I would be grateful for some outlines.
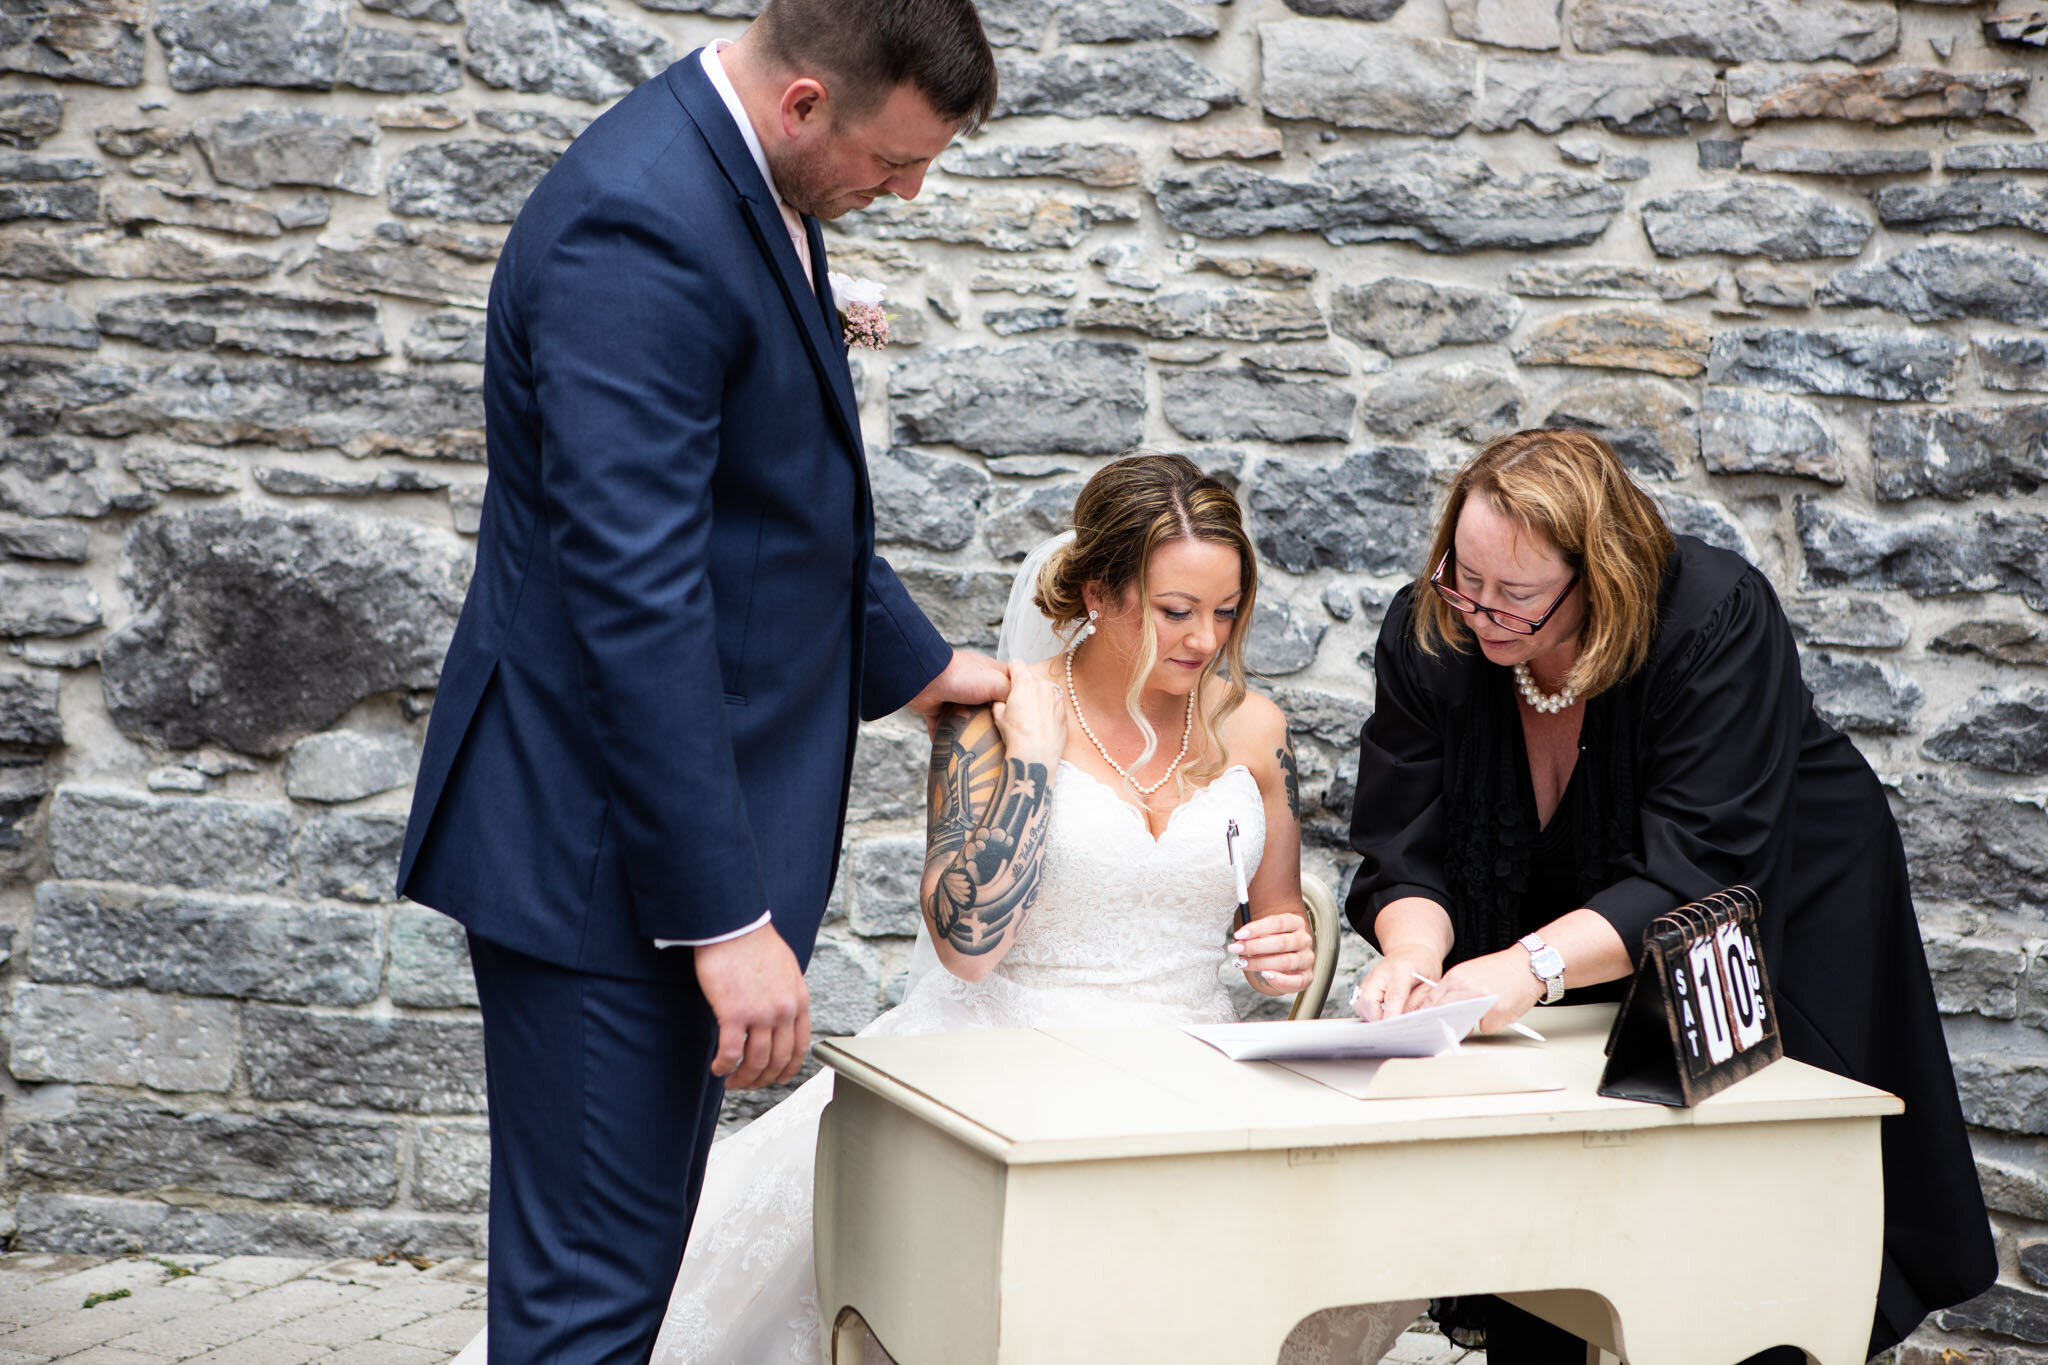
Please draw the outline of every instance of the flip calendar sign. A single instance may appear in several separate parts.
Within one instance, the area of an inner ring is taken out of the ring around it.
[[[1758,898],[1752,889],[1739,885],[1657,917],[1646,932],[1644,953],[1608,1040],[1608,1058],[1599,1089],[1600,1095],[1688,1107],[1778,1059],[1783,1053],[1776,1012],[1760,947]]]

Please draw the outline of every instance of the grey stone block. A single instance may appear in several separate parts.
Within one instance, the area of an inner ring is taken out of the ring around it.
[[[1973,1330],[1993,1333],[1999,1336],[2037,1344],[2048,1343],[2048,1296],[2015,1286],[1998,1284],[1976,1298],[1955,1307],[1941,1310],[1933,1315],[1934,1324],[1945,1331]]]
[[[2048,258],[2007,247],[1944,243],[1919,246],[1888,257],[1874,265],[1837,274],[1820,289],[1818,301],[1827,306],[1871,305],[1924,322],[1963,317],[1984,317],[2015,324],[2038,326],[2048,321]]]
[[[1586,430],[1605,439],[1632,471],[1647,478],[1673,479],[1685,474],[1700,456],[1699,414],[1690,396],[1674,385],[1652,378],[1620,377],[1599,379],[1559,394],[1541,424],[1550,427],[1570,427]]]
[[[563,117],[543,110],[512,108],[484,108],[476,111],[477,121],[484,126],[510,134],[530,133],[561,141],[571,141],[590,125],[591,119],[574,116]]]
[[[1734,275],[1739,296],[1744,303],[1764,307],[1804,309],[1812,305],[1815,295],[1815,286],[1811,277],[1804,272],[1751,262],[1737,268]]]
[[[12,637],[76,635],[99,626],[102,620],[98,594],[85,578],[0,570],[0,635]]]
[[[1315,17],[1336,17],[1372,21],[1386,20],[1401,9],[1406,0],[1286,0],[1287,8],[1297,13]]]
[[[134,294],[108,300],[97,310],[96,319],[100,331],[164,349],[196,350],[216,347],[270,355],[343,361],[383,356],[387,350],[374,306],[366,303],[260,292],[228,286],[181,294]]]
[[[1905,522],[1877,522],[1800,497],[1795,506],[1795,522],[1813,582],[1822,587],[1901,588],[1921,598],[1964,592],[2011,592],[2038,610],[2048,610],[2048,566],[2041,562],[2040,547],[2048,533],[2048,519],[2029,513],[1980,512],[1967,521],[1959,517]]]
[[[891,367],[889,389],[893,439],[900,443],[946,442],[984,454],[1069,452],[1095,454],[1121,453],[1140,441],[1144,408],[1144,360],[1136,347],[1122,343],[1064,340],[1027,342],[1003,349],[965,348],[902,360]]]
[[[461,1007],[474,1008],[478,1004],[465,931],[459,923],[437,912],[407,904],[394,909],[391,926],[388,989],[394,1005],[431,1008]]]
[[[393,1202],[398,1188],[398,1133],[394,1127],[297,1113],[179,1112],[155,1104],[86,1097],[67,1113],[16,1123],[9,1132],[9,1168],[33,1182],[111,1192],[201,1193],[334,1206],[383,1207]]]
[[[1980,924],[1961,916],[1946,916],[1921,910],[1922,941],[1939,1008],[1944,1014],[1974,1014],[1988,1019],[2009,1020],[2018,1018],[2020,985],[2028,967],[2024,944],[2015,938],[1986,932]]]
[[[1741,166],[1746,169],[1775,173],[1844,176],[1922,173],[1931,170],[1932,158],[1928,150],[1915,148],[1859,148],[1847,149],[1801,146],[1760,146],[1751,140],[1742,143]]]
[[[2048,141],[1969,144],[1947,148],[1943,156],[1944,170],[1987,170],[2048,170]]]
[[[1491,249],[1534,249],[1587,243],[1600,235],[1624,204],[1621,189],[1591,176],[1567,172],[1542,172],[1507,178],[1473,152],[1454,147],[1395,147],[1349,153],[1319,164],[1314,175],[1332,194],[1321,225],[1325,238],[1338,245],[1384,240],[1409,240],[1432,252],[1461,252]],[[1162,213],[1172,222],[1163,190],[1159,200]]]
[[[1352,453],[1335,466],[1321,467],[1291,460],[1262,462],[1253,471],[1247,503],[1252,513],[1252,530],[1261,557],[1290,573],[1305,574],[1320,569],[1382,573],[1412,569],[1423,549],[1427,529],[1429,461],[1420,450],[1389,446]]]
[[[1314,663],[1320,643],[1328,628],[1326,624],[1313,619],[1270,589],[1259,596],[1246,632],[1243,649],[1246,668],[1251,674],[1261,677],[1283,676],[1303,671]]]
[[[130,4],[71,4],[24,5],[9,8],[0,19],[0,71],[16,71],[58,79],[122,87],[142,84],[145,50],[141,24],[146,8]]]
[[[1020,46],[1036,50],[1041,44],[1058,7],[1058,0],[977,0],[976,7],[989,42],[995,47]]]
[[[2018,665],[2048,665],[2048,635],[2033,626],[2016,622],[1995,620],[1969,620],[1951,627],[1928,642],[1929,651],[1939,654],[1964,655],[1974,654],[2001,664]]]
[[[42,156],[13,152],[0,152],[0,182],[60,182],[102,177],[105,173],[105,166],[89,158],[70,156]]]
[[[925,784],[932,747],[921,725],[915,728],[884,722],[862,724],[850,781],[848,820],[855,821],[922,816],[926,798]]]
[[[1879,413],[1871,420],[1871,448],[1877,495],[1881,501],[1901,501],[1928,494],[1957,502],[1985,492],[2006,495],[2030,493],[2048,479],[2048,402],[1980,408],[1955,408]]]
[[[387,13],[403,18],[424,20],[437,23],[457,23],[463,17],[455,0],[362,0],[365,9]]]
[[[393,213],[472,222],[511,223],[530,193],[558,158],[556,150],[521,141],[466,139],[412,148],[393,163],[387,180],[389,200]]]
[[[1501,132],[1521,124],[1551,135],[1573,125],[1598,124],[1611,132],[1637,136],[1682,136],[1694,124],[1716,119],[1717,73],[1710,63],[1690,61],[1589,62],[1582,58],[1492,58],[1487,61],[1472,119],[1479,128]]]
[[[367,194],[377,191],[372,150],[377,138],[376,124],[370,119],[334,116],[307,109],[287,110],[259,109],[231,118],[217,116],[200,119],[192,133],[217,182],[252,189],[281,185],[304,185]]]
[[[1757,557],[1742,527],[1718,504],[1672,489],[1651,489],[1652,496],[1663,511],[1667,521],[1675,533],[1694,536],[1710,544],[1753,560]]]
[[[339,1005],[367,1003],[378,994],[382,965],[381,918],[372,912],[269,900],[244,900],[79,883],[45,882],[38,885],[30,955],[30,972],[36,981],[146,988],[158,992]]]
[[[950,645],[985,650],[995,646],[1008,595],[1012,575],[983,571],[958,571],[946,568],[898,565],[899,576],[912,597]]]
[[[1704,394],[1700,428],[1700,452],[1704,464],[1714,474],[1763,473],[1812,478],[1824,483],[1840,485],[1845,477],[1839,451],[1822,412],[1814,405],[1797,398],[1742,389],[1709,387]]]
[[[2009,177],[1966,178],[1937,185],[1905,184],[1884,186],[1870,196],[1880,219],[1887,227],[1919,232],[1965,232],[2015,227],[2048,234],[2048,188]]]
[[[461,362],[482,364],[485,336],[482,316],[443,310],[415,321],[405,344],[407,358],[426,363]]]
[[[1379,382],[1365,394],[1360,411],[1365,428],[1381,436],[1408,437],[1423,431],[1448,434],[1479,444],[1520,427],[1523,393],[1509,372],[1476,362],[1460,362],[1420,370],[1405,371]]]
[[[65,742],[59,704],[59,681],[54,673],[0,668],[0,741],[40,747],[58,746]]]
[[[996,335],[1005,337],[1033,332],[1057,329],[1065,326],[1069,316],[1067,309],[1060,307],[1022,307],[1007,309],[989,309],[983,313],[983,323]]]
[[[880,1014],[882,987],[880,959],[870,947],[858,941],[820,940],[806,968],[805,977],[810,993],[810,1014],[813,1037],[845,1036],[856,1033]]]
[[[88,221],[100,217],[100,192],[89,183],[67,183],[21,184],[0,184],[0,221],[41,218],[65,221]]]
[[[70,1252],[100,1256],[149,1255],[285,1256],[325,1261],[340,1258],[374,1258],[395,1252],[434,1259],[482,1255],[482,1220],[472,1216],[413,1214],[337,1214],[311,1210],[220,1210],[180,1207],[158,1201],[58,1194],[28,1194],[17,1203],[15,1243],[20,1249]]]
[[[473,1122],[435,1122],[416,1125],[414,1147],[413,1199],[421,1209],[440,1212],[485,1213],[489,1203],[489,1134],[487,1125]]]
[[[2032,336],[1980,337],[1973,341],[1980,381],[1986,388],[2007,391],[2048,392],[2048,341]]]
[[[345,35],[345,0],[159,0],[154,32],[165,49],[172,87],[187,92],[234,86],[263,86],[327,90],[335,84]]]
[[[1562,34],[1561,5],[1553,0],[1447,0],[1446,6],[1451,29],[1459,37],[1489,45],[1542,51],[1560,48]]]
[[[254,482],[266,492],[291,497],[364,498],[392,492],[439,492],[451,486],[448,479],[411,470],[385,470],[359,478],[336,478],[300,469],[263,465],[253,471]]]
[[[1947,337],[1912,331],[1747,328],[1719,334],[1713,340],[1708,372],[1709,383],[1747,385],[1782,392],[1826,394],[1892,401],[1944,402],[1950,397],[1964,351],[1963,343]]]
[[[276,261],[256,251],[223,250],[211,244],[173,232],[144,227],[140,231],[84,229],[16,233],[0,240],[0,277],[41,279],[61,282],[78,278],[149,279],[193,283],[232,279],[251,280],[274,270]]]
[[[462,257],[429,245],[374,240],[357,246],[341,247],[322,245],[316,248],[312,272],[316,281],[330,288],[355,293],[373,293],[483,309],[487,294],[489,276],[475,272]],[[481,358],[480,341],[476,356]]]
[[[1276,686],[1269,694],[1282,710],[1291,736],[1310,738],[1333,749],[1344,750],[1357,746],[1363,723],[1372,713],[1372,705],[1358,699],[1306,688]]]
[[[418,764],[418,754],[410,740],[403,735],[345,730],[314,734],[293,744],[286,759],[284,776],[287,794],[295,800],[321,802],[348,802],[403,786],[412,781]]]
[[[218,799],[161,798],[112,789],[66,786],[58,791],[51,807],[49,839],[52,862],[58,877],[250,892],[267,891],[282,885],[287,863],[289,820],[282,806]]]
[[[612,12],[597,0],[558,0],[554,4],[529,0],[467,0],[467,69],[487,86],[530,93],[554,94],[595,104],[608,103],[663,70],[676,56],[673,44],[656,31]]]
[[[1045,57],[997,56],[999,91],[996,116],[1051,115],[1074,119],[1104,116],[1116,118],[1145,117],[1184,121],[1204,117],[1212,111],[1242,102],[1237,88],[1184,53],[1164,46],[1085,54],[1060,52]]]
[[[1359,399],[1345,388],[1319,381],[1293,379],[1247,368],[1238,370],[1206,369],[1164,373],[1161,377],[1162,410],[1168,422],[1186,438],[1207,441],[1263,440],[1276,442],[1337,441],[1349,439]]]
[[[460,55],[455,44],[425,34],[365,27],[350,28],[338,71],[338,83],[360,89],[388,93],[441,93],[456,89],[461,83]]]
[[[1790,596],[1782,603],[1795,639],[1804,644],[1893,649],[1905,644],[1908,637],[1907,624],[1884,604],[1868,596],[1840,594]],[[1940,651],[1939,640],[1930,646]]]
[[[1261,24],[1262,106],[1267,114],[1285,119],[1313,119],[1339,126],[1444,137],[1454,134],[1470,123],[1478,70],[1477,52],[1469,45],[1310,19],[1292,19]]]
[[[364,902],[379,902],[394,899],[398,860],[404,837],[406,817],[398,813],[321,811],[304,816],[291,846],[295,881],[302,894]]]
[[[1979,1181],[1988,1207],[1995,1211],[2012,1214],[2037,1221],[2048,1221],[2048,1178],[2034,1166],[1980,1155],[1976,1159]]]
[[[474,1113],[483,1111],[485,1097],[481,1026],[474,1021],[314,1014],[298,1008],[250,1005],[243,1008],[243,1054],[252,1095],[261,1100],[310,1100],[330,1106],[422,1113]]]
[[[257,237],[279,237],[284,229],[274,209],[254,199],[173,188],[118,184],[109,188],[103,197],[102,210],[109,222],[124,225],[151,223],[202,228]]]
[[[1054,483],[1030,488],[1015,495],[991,512],[983,528],[984,539],[991,553],[1001,560],[1015,561],[1024,559],[1040,542],[1072,528],[1072,515],[1083,481],[1064,480]]]
[[[1507,335],[1522,315],[1522,306],[1512,296],[1495,291],[1437,284],[1417,278],[1388,276],[1363,285],[1341,285],[1331,296],[1331,328],[1343,337],[1397,356],[1415,355],[1448,344],[1473,344],[1496,341]]]
[[[1062,196],[1055,198],[1020,192],[986,190],[964,196],[936,190],[920,195],[916,201],[882,200],[843,221],[843,230],[851,236],[888,240],[921,240],[976,245],[1000,252],[1021,252],[1076,246],[1100,224],[1132,221],[1138,214],[1129,205],[1106,199]],[[1045,285],[1071,292],[1069,281],[1046,281]]]
[[[1330,330],[1312,296],[1305,290],[1252,290],[1228,289],[1175,292],[1144,299],[1094,298],[1073,320],[1078,329],[1132,330],[1162,341],[1192,337],[1249,342],[1314,339],[1326,336]]]
[[[1653,250],[1660,256],[1682,256],[1710,252],[1765,256],[1775,260],[1801,260],[1858,254],[1874,228],[1866,215],[1841,207],[1824,196],[1782,185],[1744,181],[1708,189],[1680,191],[1645,202],[1640,216]]]
[[[1983,687],[1943,723],[1922,745],[1922,752],[1929,757],[1961,762],[1998,772],[2022,775],[2048,772],[2048,691],[2034,685],[2004,690]]]
[[[10,1071],[17,1080],[146,1087],[166,1092],[227,1092],[235,1072],[235,1006],[218,1000],[186,1000],[140,992],[113,992],[102,989],[23,983],[16,988],[9,1025]]]
[[[1065,4],[1058,11],[1058,30],[1062,43],[1094,43],[1213,37],[1218,31],[1213,21],[1167,0],[1093,0],[1086,4]]]
[[[128,538],[132,588],[139,611],[107,640],[101,667],[108,709],[116,724],[176,748],[219,742],[250,753],[275,754],[377,692],[433,686],[462,600],[467,570],[457,547],[413,524],[304,512],[286,516],[225,507],[157,517],[139,524]]]
[[[24,288],[0,291],[0,343],[94,349],[99,346],[99,335],[91,318],[73,308],[62,293],[52,290]]]
[[[893,448],[871,453],[868,463],[878,541],[906,543],[937,550],[957,550],[968,543],[976,528],[980,511],[990,494],[992,481],[982,469],[963,461],[934,456],[910,449]]]
[[[1917,895],[2036,913],[2048,905],[2048,816],[2038,806],[2005,794],[1980,791],[1923,772],[1904,775],[1893,791],[1893,804],[1901,829]]]
[[[1858,733],[1896,734],[1909,730],[1925,697],[1919,685],[1893,665],[1860,658],[1838,656],[1819,650],[1802,652],[1800,662],[1802,679],[1813,695],[1815,710],[1839,730]]]
[[[978,178],[1045,177],[1070,180],[1094,187],[1119,187],[1137,184],[1143,167],[1136,147],[1122,142],[1061,142],[1052,144],[1008,145],[979,148],[955,145],[939,159],[938,168],[948,174]]]
[[[927,850],[923,837],[884,836],[852,842],[847,855],[849,884],[848,919],[853,932],[864,937],[915,936],[921,919],[919,890]]]
[[[1774,0],[1582,0],[1572,8],[1571,29],[1574,43],[1581,52],[1596,53],[1628,48],[1725,61],[1807,62],[1830,58],[1866,63],[1896,49],[1900,25],[1894,5],[1866,0],[1815,0],[1789,7]]]

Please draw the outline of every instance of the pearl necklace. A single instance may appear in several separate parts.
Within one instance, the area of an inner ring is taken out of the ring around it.
[[[1526,663],[1517,662],[1512,667],[1515,684],[1522,699],[1540,714],[1554,714],[1572,706],[1578,699],[1579,695],[1577,687],[1569,682],[1555,695],[1544,693],[1534,681],[1532,673]]]
[[[1076,718],[1084,734],[1104,760],[1139,795],[1148,796],[1159,790],[1172,776],[1186,756],[1191,738],[1195,704],[1194,693],[1189,693],[1183,736],[1178,754],[1159,779],[1149,786],[1139,786],[1128,771],[1111,756],[1090,726],[1080,705],[1073,677],[1073,660],[1079,642],[1077,638],[1076,645],[1066,650],[1066,690]]]

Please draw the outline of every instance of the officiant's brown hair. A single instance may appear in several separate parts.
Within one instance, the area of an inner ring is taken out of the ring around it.
[[[1489,443],[1453,477],[1413,594],[1413,629],[1418,644],[1432,655],[1447,644],[1458,650],[1470,648],[1465,618],[1428,587],[1428,577],[1453,549],[1457,522],[1469,497],[1484,496],[1507,518],[1547,539],[1579,574],[1586,610],[1579,653],[1568,679],[1587,698],[1621,682],[1646,663],[1657,624],[1658,596],[1666,563],[1675,550],[1675,539],[1656,503],[1635,483],[1611,445],[1592,433],[1574,429],[1531,429],[1503,436]]]
[[[905,83],[918,90],[941,118],[959,123],[964,134],[987,120],[995,107],[998,71],[973,0],[769,0],[752,27],[763,37],[766,52],[789,69],[801,73],[822,73],[834,98],[853,115],[864,113]]]
[[[1210,679],[1223,676],[1224,687],[1212,690],[1217,700],[1197,708],[1188,752],[1205,756],[1180,772],[1183,789],[1204,784],[1229,766],[1220,726],[1243,702],[1246,692],[1243,646],[1256,604],[1257,562],[1239,504],[1229,489],[1180,454],[1141,452],[1123,456],[1097,471],[1080,492],[1073,515],[1074,540],[1052,555],[1040,575],[1033,601],[1062,639],[1070,639],[1089,615],[1082,589],[1091,583],[1113,600],[1134,593],[1141,604],[1149,597],[1148,572],[1154,553],[1163,546],[1186,538],[1211,542],[1235,549],[1239,558],[1239,594],[1234,625],[1223,647],[1202,670],[1198,695],[1211,696]],[[1126,709],[1148,741],[1133,770],[1155,751],[1158,739],[1137,706],[1143,683],[1157,660],[1153,632],[1142,631],[1142,651],[1126,687]]]

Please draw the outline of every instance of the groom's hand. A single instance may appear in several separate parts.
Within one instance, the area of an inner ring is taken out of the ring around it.
[[[969,707],[985,705],[1007,698],[1010,686],[1010,674],[1003,664],[988,656],[969,651],[955,650],[946,668],[906,705],[908,709],[924,717],[929,730],[935,729],[939,708],[948,703]]]
[[[793,952],[770,923],[734,939],[693,949],[699,984],[712,1008],[719,1026],[718,1048],[711,1068],[713,1075],[728,1077],[727,1089],[744,1090],[779,1084],[792,1078],[799,1069],[810,1041],[808,990]]]

